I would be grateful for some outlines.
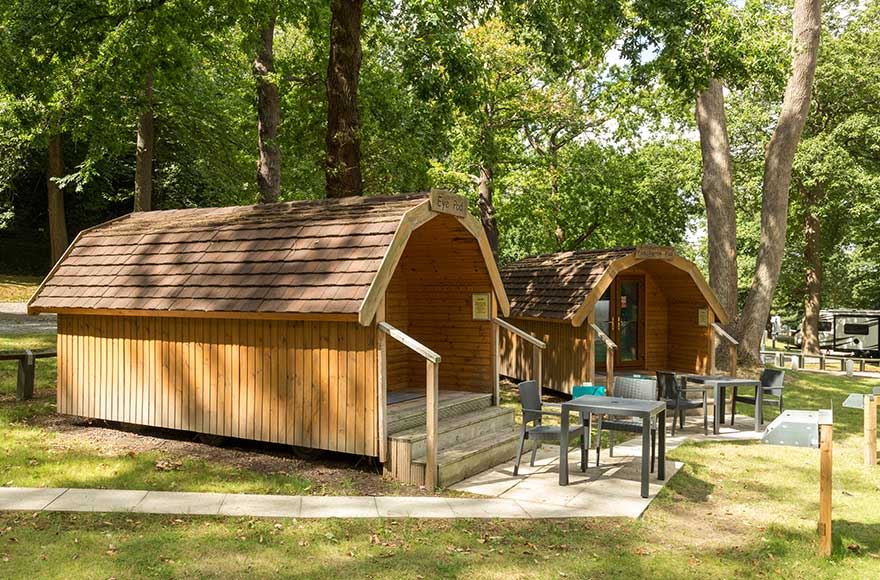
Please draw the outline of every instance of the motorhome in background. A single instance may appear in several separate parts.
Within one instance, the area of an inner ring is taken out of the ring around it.
[[[880,310],[856,310],[831,309],[820,311],[819,330],[820,350],[848,353],[860,356],[880,356]],[[802,347],[802,330],[798,330],[795,336],[795,345]]]

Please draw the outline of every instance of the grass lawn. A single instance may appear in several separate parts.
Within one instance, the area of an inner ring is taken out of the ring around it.
[[[27,301],[33,295],[43,278],[32,276],[1,275],[0,278],[0,302],[20,302]]]
[[[865,392],[880,382],[805,373],[788,373],[786,401],[789,408],[818,408],[835,402],[834,501],[834,557],[828,561],[817,557],[818,457],[817,450],[763,446],[757,443],[688,443],[671,452],[671,458],[686,463],[640,520],[594,519],[571,521],[417,521],[409,520],[327,521],[125,515],[0,513],[0,578],[262,577],[271,575],[317,578],[333,576],[423,578],[443,577],[476,578],[634,578],[776,577],[795,578],[880,578],[880,466],[862,467],[861,412],[840,409],[840,401],[851,391]],[[173,471],[156,470],[158,454],[102,455],[87,445],[58,448],[57,435],[41,423],[53,410],[53,367],[38,368],[38,400],[17,404],[8,396],[14,389],[14,374],[0,370],[0,484],[94,486],[124,488],[303,493],[311,481],[300,473],[266,474],[196,459]]]

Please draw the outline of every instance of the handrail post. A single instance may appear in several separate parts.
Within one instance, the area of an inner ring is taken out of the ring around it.
[[[439,394],[439,367],[441,360],[440,355],[398,329],[383,321],[378,323],[378,329],[420,355],[426,360],[426,462],[425,487],[433,491],[436,487],[438,471],[437,458],[438,452]]]
[[[540,393],[542,394],[542,349],[536,345],[532,345],[532,362],[534,378],[537,384]]]
[[[591,323],[590,325],[593,329],[595,336],[593,340],[597,338],[602,339],[606,346],[606,396],[613,396],[614,382],[614,351],[618,348],[617,344],[608,337],[597,324]]]
[[[613,396],[614,386],[614,348],[606,348],[606,396]]]
[[[439,392],[439,364],[428,360],[426,364],[426,424],[426,467],[425,482],[426,488],[432,491],[436,488],[438,469],[437,463],[438,447],[437,435],[439,418],[438,398]]]
[[[729,373],[730,377],[736,377],[737,373],[737,345],[728,342]]]

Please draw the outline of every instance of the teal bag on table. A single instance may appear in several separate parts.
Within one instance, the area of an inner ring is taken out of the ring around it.
[[[588,395],[595,396],[606,396],[606,390],[605,386],[597,386],[586,384],[582,385],[574,386],[572,390],[572,397],[575,398]]]

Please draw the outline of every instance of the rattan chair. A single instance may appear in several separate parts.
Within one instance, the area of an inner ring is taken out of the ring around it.
[[[783,396],[785,371],[778,369],[764,369],[761,374],[760,378],[761,388],[763,389],[762,398],[762,405],[776,406],[781,414],[784,409],[784,405]],[[737,403],[742,403],[752,405],[756,405],[756,396],[749,396],[739,395],[737,391],[737,387],[733,387],[731,417],[731,426],[733,426],[736,412],[736,407]],[[763,423],[763,416],[760,421]],[[763,415],[763,408],[761,412]]]
[[[524,449],[525,441],[529,440],[534,442],[531,455],[530,466],[534,466],[538,448],[543,441],[552,441],[561,442],[561,425],[543,425],[544,416],[552,416],[561,417],[561,411],[548,411],[543,409],[544,405],[541,399],[540,391],[535,381],[526,381],[518,384],[519,394],[523,417],[522,430],[513,473],[517,476],[522,453]],[[582,420],[569,426],[569,442],[573,438],[580,438],[581,460],[581,470],[586,471],[586,445],[587,437],[586,428]]]
[[[622,377],[615,377],[613,397],[649,400],[658,400],[657,380],[648,378]],[[614,416],[607,418],[600,416],[597,425],[596,448],[597,456],[596,463],[598,467],[600,460],[601,434],[603,430],[609,431],[609,455],[613,457],[614,439],[614,431],[637,434],[641,434],[643,429],[641,419]],[[651,463],[650,472],[654,471],[656,451],[656,419],[651,419]]]
[[[706,387],[687,389],[685,377],[677,377],[674,372],[662,371],[656,371],[659,397],[666,400],[667,410],[671,412],[672,419],[671,436],[675,434],[677,420],[683,430],[685,417],[685,411],[702,407],[704,420],[704,435],[708,435],[708,395]],[[694,400],[686,398],[688,392],[702,392],[702,400]]]

